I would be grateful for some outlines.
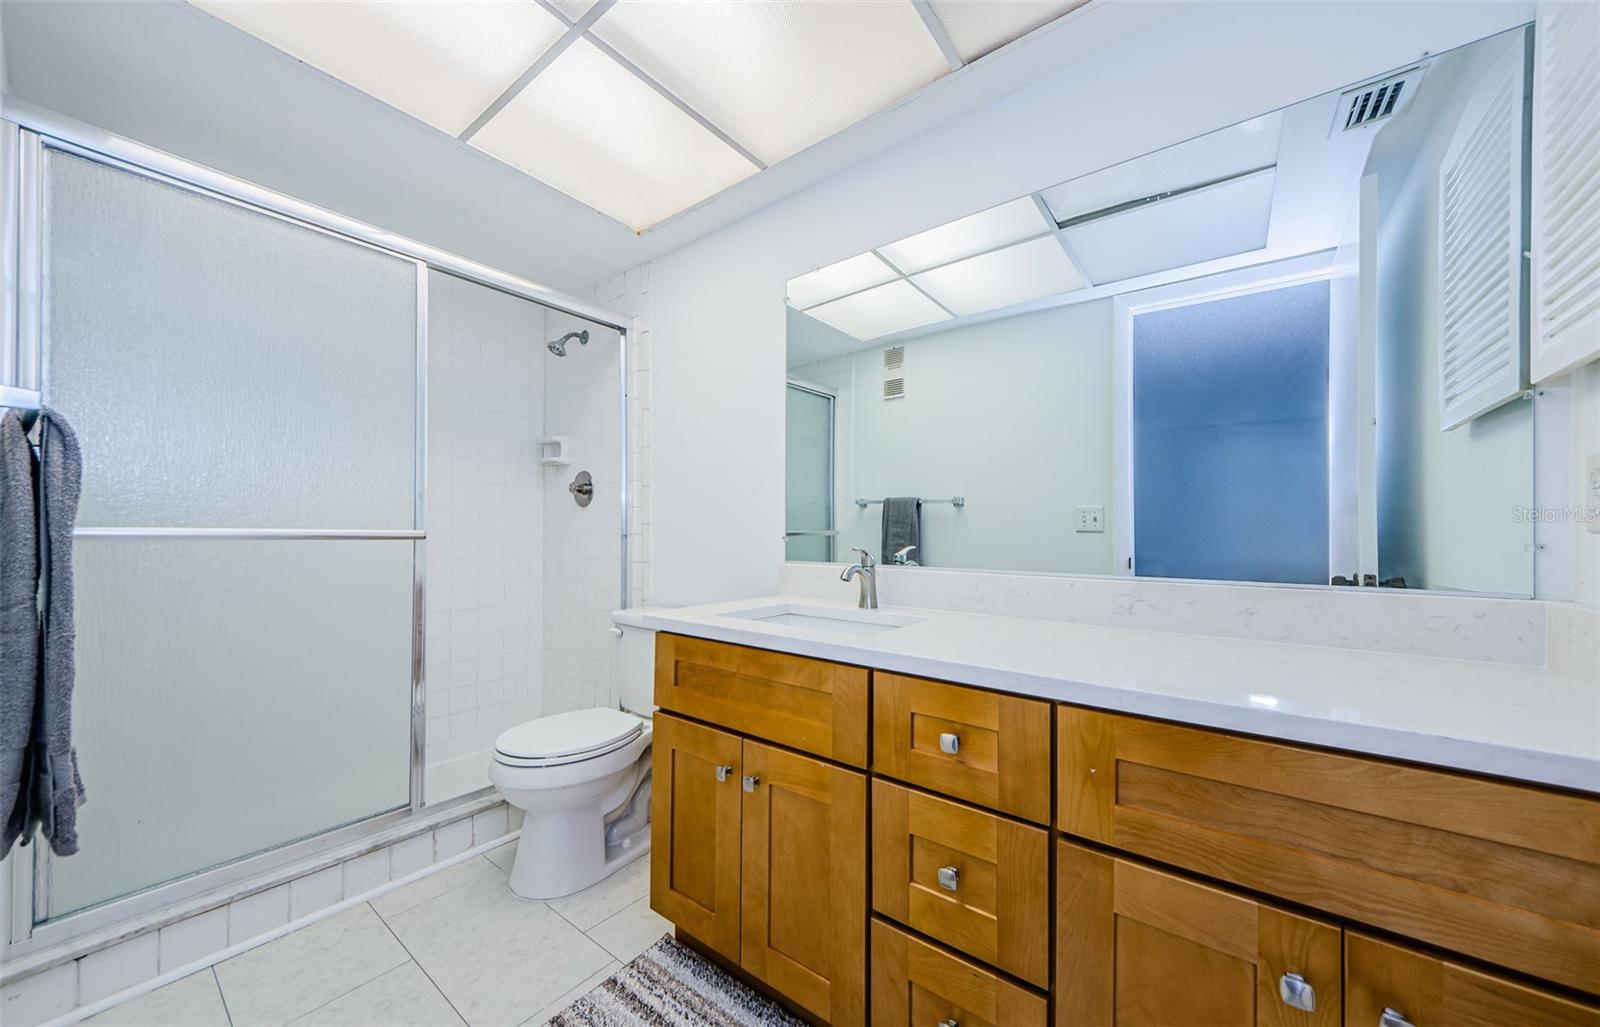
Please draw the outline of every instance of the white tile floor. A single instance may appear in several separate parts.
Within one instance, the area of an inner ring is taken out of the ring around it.
[[[518,899],[509,892],[505,880],[516,845],[511,843],[313,924],[96,1016],[87,1023],[176,1027],[244,1027],[248,1025],[412,1025],[416,1027],[538,1027],[670,930],[670,924],[648,909],[649,858],[642,858],[586,891],[546,903]]]

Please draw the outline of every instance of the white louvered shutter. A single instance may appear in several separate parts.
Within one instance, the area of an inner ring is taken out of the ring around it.
[[[1512,46],[1480,82],[1465,107],[1439,171],[1439,238],[1442,324],[1439,361],[1441,429],[1450,430],[1518,396],[1525,384],[1522,284],[1524,225],[1522,214],[1525,56],[1522,48]]]
[[[1541,381],[1600,356],[1600,3],[1540,0],[1536,24],[1533,122],[1532,219],[1532,328],[1530,342],[1533,380]]]

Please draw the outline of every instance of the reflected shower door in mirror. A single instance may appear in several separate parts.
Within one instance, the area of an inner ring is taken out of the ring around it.
[[[788,559],[829,560],[857,545],[878,552],[884,538],[913,539],[921,566],[1532,595],[1533,587],[1533,394],[1527,387],[1527,179],[1531,29],[1517,29],[1078,178],[821,268],[788,282]]]

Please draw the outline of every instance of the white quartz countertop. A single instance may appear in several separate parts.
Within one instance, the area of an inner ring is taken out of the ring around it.
[[[884,620],[915,621],[873,634],[852,634],[729,616],[740,611],[784,607],[854,611],[854,605],[798,596],[774,596],[684,608],[647,608],[617,613],[618,623],[979,686],[1025,695],[1514,779],[1600,793],[1600,683],[1535,667],[901,607],[875,611]]]

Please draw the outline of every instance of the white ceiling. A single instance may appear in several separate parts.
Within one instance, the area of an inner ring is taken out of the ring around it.
[[[1087,0],[861,0],[854,2],[707,0],[349,0],[190,0],[195,6],[641,232],[903,100],[938,79],[1080,6]]]

